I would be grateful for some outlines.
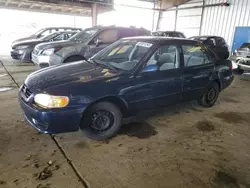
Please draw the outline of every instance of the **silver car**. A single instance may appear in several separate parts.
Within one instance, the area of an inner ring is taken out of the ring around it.
[[[46,67],[55,65],[59,65],[63,63],[67,63],[76,61],[83,60],[92,56],[112,43],[116,41],[121,38],[127,37],[138,36],[143,36],[150,35],[150,32],[142,28],[138,28],[130,27],[128,28],[124,27],[109,26],[105,27],[94,27],[86,29],[80,32],[71,38],[67,41],[44,43],[36,46],[32,54],[32,61],[36,64],[41,68],[45,68]]]
[[[238,65],[238,70],[241,74],[242,73],[245,71],[250,71],[250,43],[243,43],[240,48],[239,48],[235,50],[230,58],[230,59]]]

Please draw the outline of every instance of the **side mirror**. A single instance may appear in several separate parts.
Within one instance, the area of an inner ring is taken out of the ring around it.
[[[141,70],[141,73],[152,72],[154,72],[158,70],[158,66],[156,65],[149,65],[145,67]]]
[[[104,42],[101,40],[103,39],[97,38],[95,42],[96,47],[97,47]]]

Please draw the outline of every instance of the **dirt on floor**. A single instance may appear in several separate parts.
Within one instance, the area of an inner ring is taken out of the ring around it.
[[[129,187],[136,188],[140,187],[147,188],[207,188],[250,188],[250,151],[249,147],[250,141],[250,110],[249,105],[250,81],[242,80],[237,75],[231,87],[221,93],[217,103],[214,107],[206,109],[198,106],[195,102],[177,105],[145,113],[140,114],[124,124],[117,136],[107,141],[100,142],[89,140],[80,133],[71,133],[55,135],[54,139],[49,135],[39,134],[24,122],[21,110],[18,104],[17,94],[18,90],[16,83],[21,84],[30,71],[36,70],[33,66],[0,58],[4,66],[0,65],[0,187],[37,188],[70,188],[81,187],[104,188],[125,188]],[[12,87],[7,91],[1,91],[2,87]],[[6,74],[5,67],[11,75]]]

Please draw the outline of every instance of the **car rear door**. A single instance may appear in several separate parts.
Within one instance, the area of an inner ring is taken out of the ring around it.
[[[202,96],[206,88],[210,82],[215,70],[214,59],[203,45],[200,44],[195,42],[191,42],[193,43],[187,43],[182,45],[182,57],[184,69],[183,72],[184,83],[183,84],[182,100],[186,101],[187,100],[193,100],[197,99]]]

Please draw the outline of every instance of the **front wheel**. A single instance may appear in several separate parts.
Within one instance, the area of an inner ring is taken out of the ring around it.
[[[89,138],[95,140],[105,140],[110,138],[114,136],[119,130],[122,124],[122,115],[120,110],[117,106],[112,103],[108,102],[100,102],[95,104],[85,113],[80,126],[81,131]]]
[[[214,83],[210,85],[202,96],[198,101],[199,105],[204,106],[202,107],[208,108],[213,106],[217,100],[219,95],[219,86],[215,81]]]

